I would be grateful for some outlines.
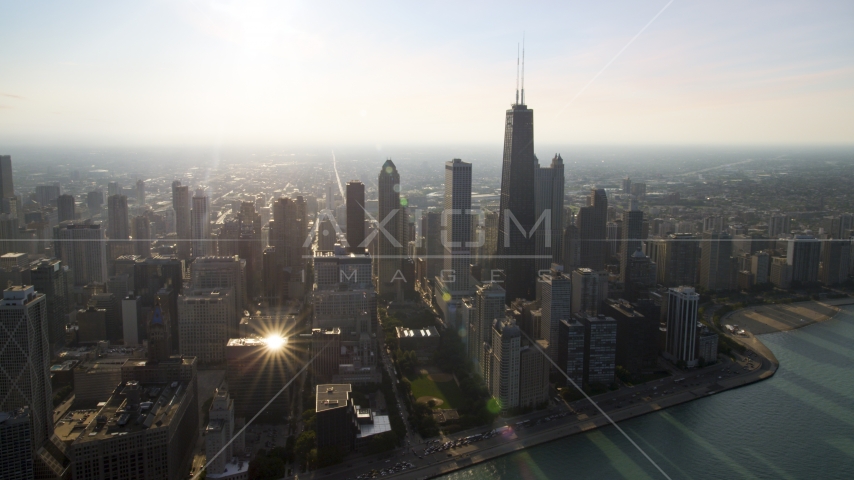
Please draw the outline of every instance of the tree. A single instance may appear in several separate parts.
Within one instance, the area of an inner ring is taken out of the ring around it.
[[[255,458],[249,462],[249,478],[253,480],[276,480],[282,478],[286,472],[285,462],[280,458],[276,457],[270,457],[263,453],[263,451],[259,451]]]
[[[305,465],[308,455],[316,446],[316,433],[312,430],[307,430],[300,434],[295,443],[294,452],[298,462],[302,465]]]

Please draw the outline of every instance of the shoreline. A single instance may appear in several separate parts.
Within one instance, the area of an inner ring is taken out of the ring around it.
[[[452,453],[452,457],[439,460],[435,463],[400,472],[390,477],[403,479],[422,480],[438,477],[532,447],[611,425],[609,421],[601,415],[590,417],[582,415],[577,417],[568,424],[563,424],[533,432],[524,430],[521,437],[513,433],[511,441],[460,454]],[[730,338],[750,349],[762,358],[761,365],[754,370],[708,384],[700,385],[693,389],[645,403],[607,412],[616,423],[693,401],[714,394],[752,384],[769,378],[774,375],[779,367],[779,362],[772,352],[752,332],[748,332],[748,337],[725,334]],[[821,301],[797,302],[786,306],[802,307],[806,304],[817,305],[833,309],[833,315],[825,315],[818,319],[760,334],[773,333],[798,329],[805,326],[835,318],[841,310],[839,306],[854,305],[854,297]],[[353,478],[357,475],[334,472],[315,471],[308,478]],[[732,315],[745,309],[729,313],[722,321]],[[382,468],[383,463],[379,463],[376,468]],[[753,308],[761,308],[769,306],[759,306]]]
[[[424,480],[441,476],[529,448],[600,428],[613,425],[600,414],[568,425],[560,425],[514,441],[490,447],[484,450],[445,460],[443,462],[409,471],[402,472],[392,478]],[[763,358],[762,366],[750,372],[705,386],[699,386],[695,389],[645,404],[639,405],[614,412],[608,412],[609,416],[617,423],[687,403],[714,394],[748,385],[767,379],[774,375],[779,366],[779,362],[767,348],[756,339],[762,350],[754,349],[754,345],[746,345]],[[770,359],[764,355],[766,351],[770,354]]]
[[[720,319],[721,326],[726,323],[736,324],[755,335],[761,335],[793,330],[832,319],[841,311],[841,306],[854,305],[854,298],[847,297],[838,299],[814,300],[784,304],[755,305],[730,312]]]

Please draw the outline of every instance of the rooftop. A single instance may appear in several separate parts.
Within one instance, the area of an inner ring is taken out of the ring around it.
[[[150,428],[167,428],[185,397],[187,388],[186,384],[176,381],[169,383],[151,383],[143,384],[133,380],[120,384],[103,407],[98,412],[87,419],[88,423],[77,439],[77,443],[109,438],[113,436],[135,433]]]
[[[320,412],[346,406],[352,389],[350,384],[325,384],[316,386],[316,412]]]

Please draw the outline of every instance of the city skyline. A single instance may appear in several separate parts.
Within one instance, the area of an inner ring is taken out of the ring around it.
[[[850,365],[854,332],[854,159],[851,24],[854,4],[685,4],[681,2],[526,5],[316,4],[214,0],[117,4],[97,1],[38,10],[21,3],[0,20],[0,100],[0,429],[0,477],[18,480],[163,479],[239,480],[413,478],[682,478],[843,476],[850,469],[854,390]]]

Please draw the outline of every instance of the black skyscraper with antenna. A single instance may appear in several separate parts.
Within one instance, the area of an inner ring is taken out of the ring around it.
[[[518,70],[519,61],[517,56],[517,101],[506,112],[503,161],[496,259],[496,263],[503,272],[500,276],[506,291],[506,300],[508,304],[516,298],[534,299],[535,295],[536,276],[535,243],[532,229],[536,221],[535,214],[535,174],[537,163],[534,153],[533,112],[524,103],[524,45],[522,49],[521,100],[519,95]]]

